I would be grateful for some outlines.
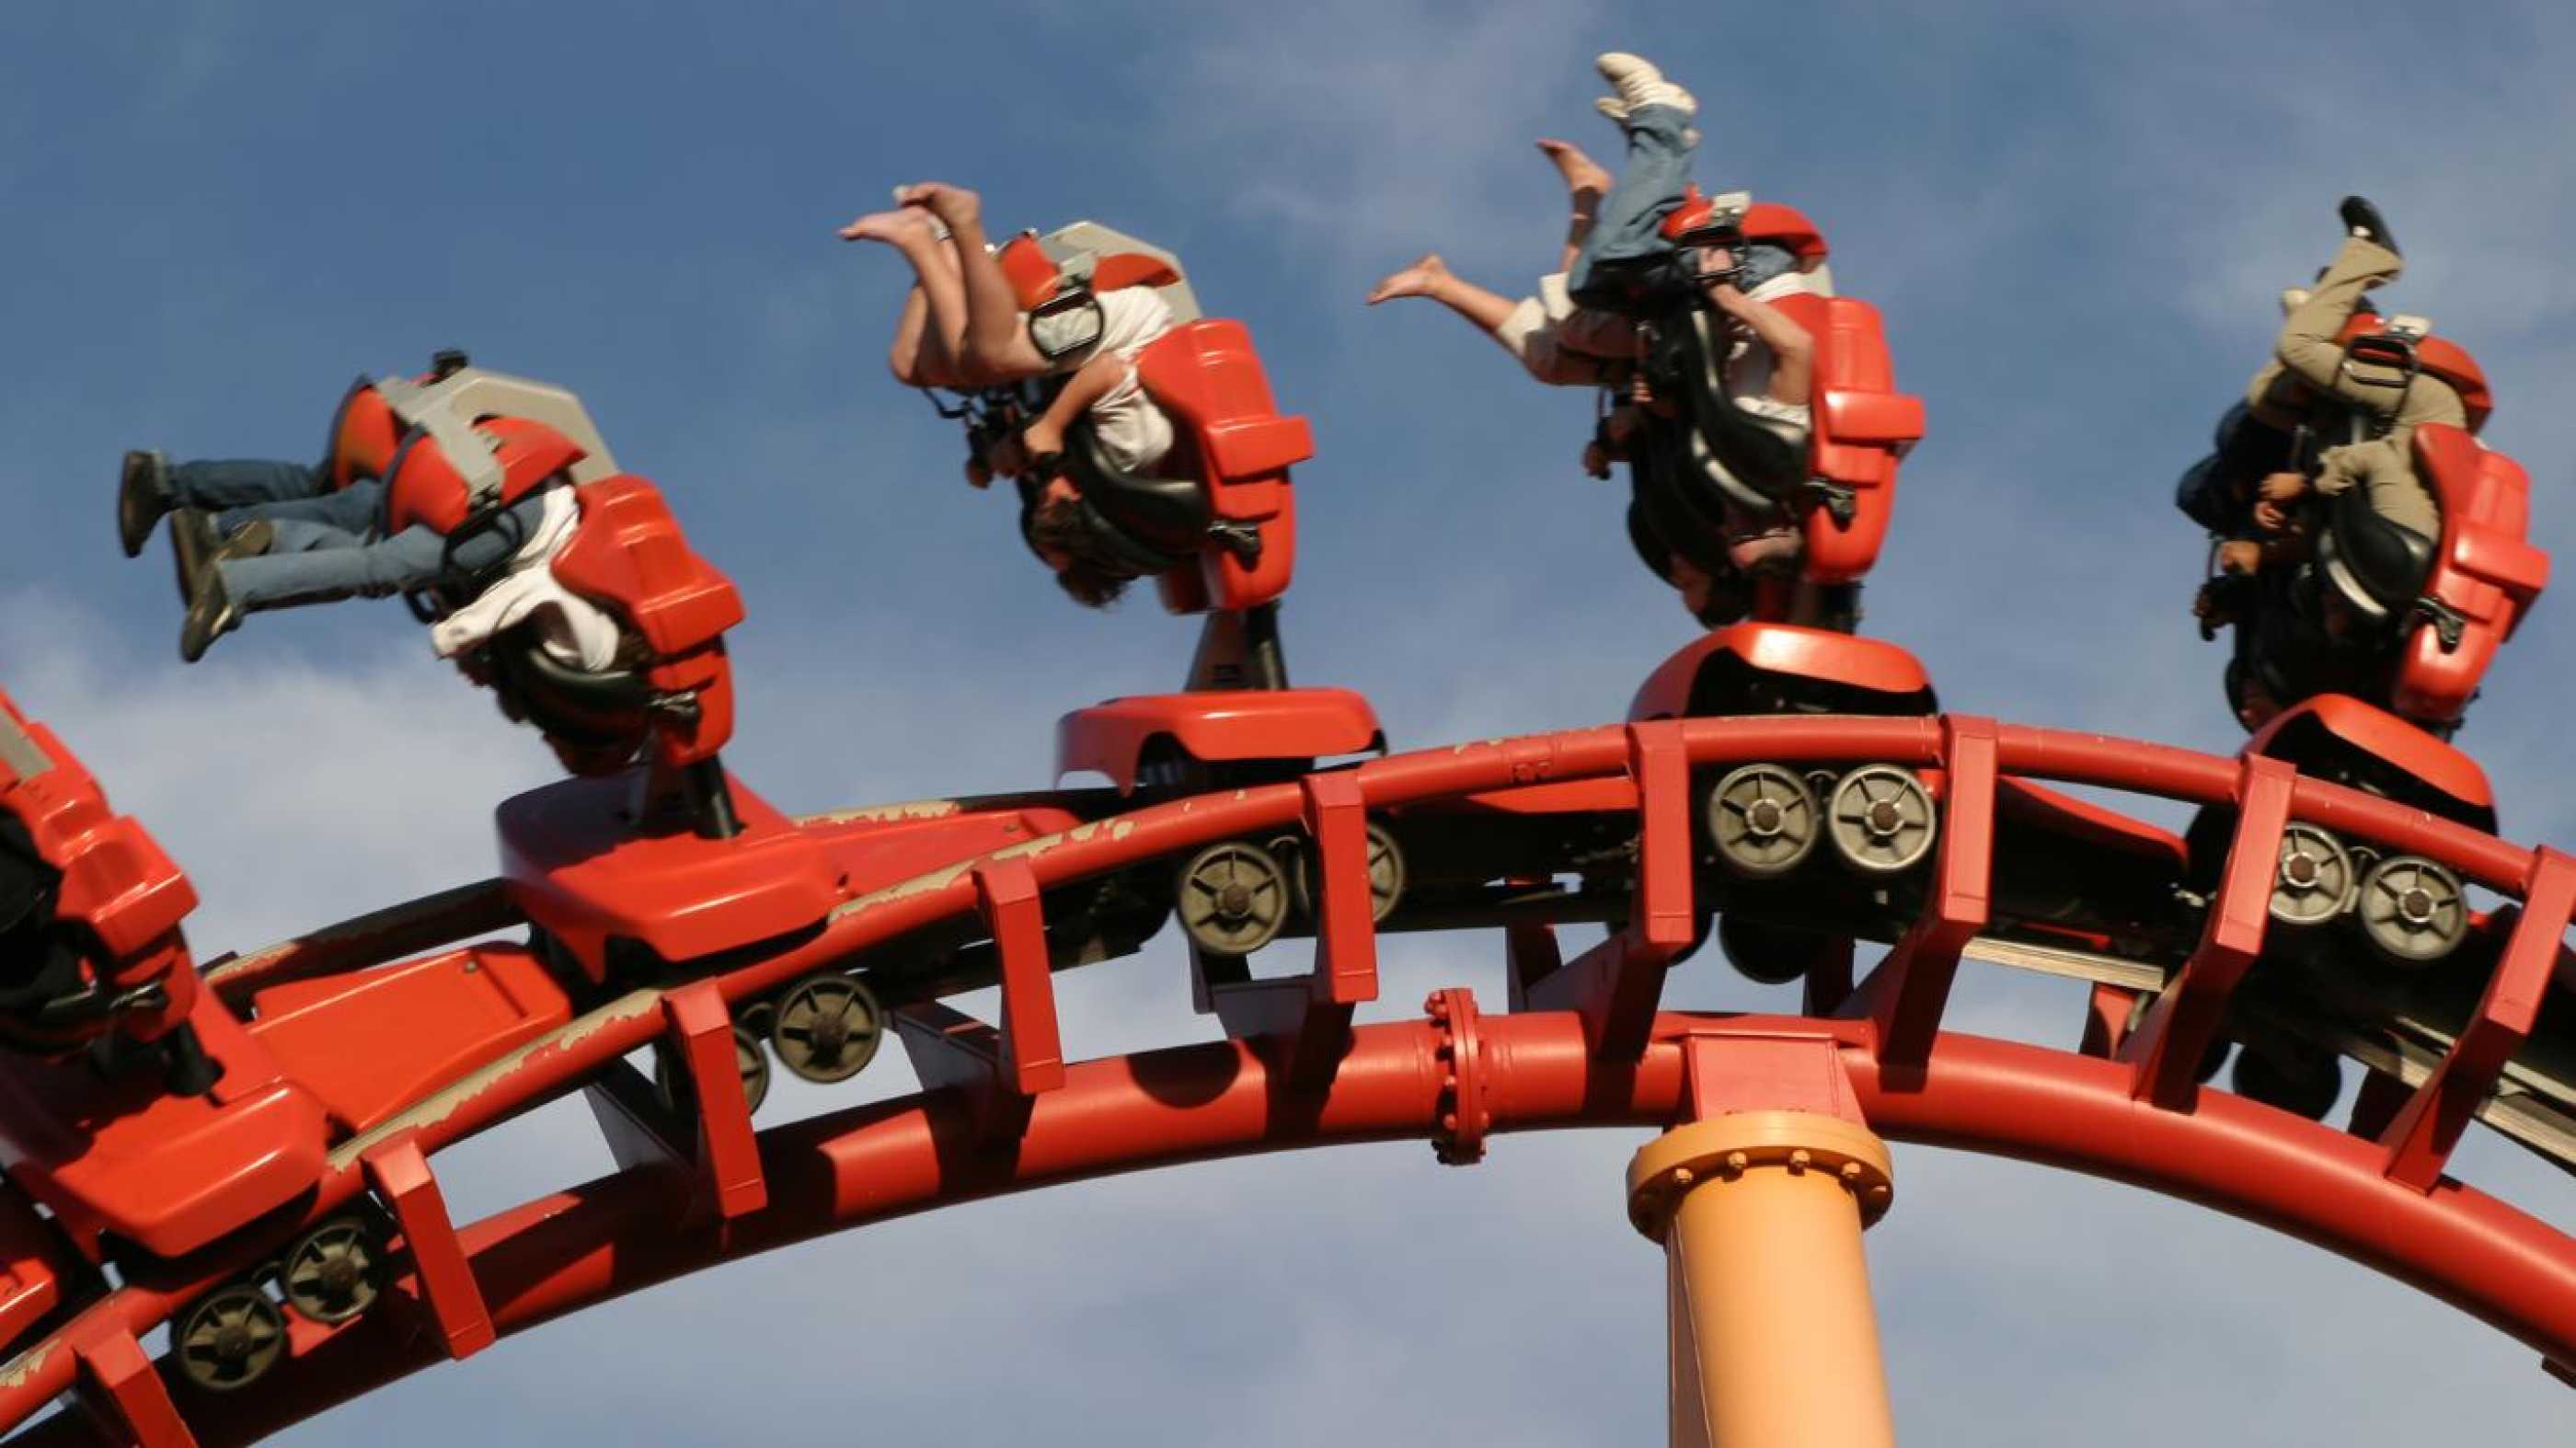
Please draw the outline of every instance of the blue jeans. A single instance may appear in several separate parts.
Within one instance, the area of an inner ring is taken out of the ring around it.
[[[1626,125],[1627,157],[1619,177],[1602,202],[1593,225],[1582,242],[1566,279],[1569,292],[1580,294],[1590,286],[1595,266],[1650,258],[1671,249],[1658,230],[1666,217],[1681,204],[1686,187],[1693,149],[1690,117],[1672,106],[1648,105],[1632,110]]]
[[[543,517],[544,495],[542,488],[508,507],[500,521],[467,537],[449,554],[446,535],[418,525],[373,542],[338,546],[322,546],[222,561],[215,565],[234,604],[246,612],[331,601],[362,595],[376,597],[432,586],[456,572],[475,573],[501,565],[532,535]]]
[[[377,528],[383,504],[383,484],[364,478],[346,489],[331,492],[318,470],[299,464],[265,460],[190,461],[173,466],[169,475],[173,501],[181,506],[214,510],[213,524],[218,534],[227,534],[253,520],[268,520],[277,530],[270,552],[280,553],[362,546]]]

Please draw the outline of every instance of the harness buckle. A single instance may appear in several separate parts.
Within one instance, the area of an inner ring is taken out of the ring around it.
[[[2420,596],[2410,609],[2410,619],[2418,619],[2430,623],[2434,629],[2442,652],[2447,653],[2455,652],[2463,643],[2467,621],[2460,613],[2430,596]]]
[[[1257,563],[1263,553],[1263,542],[1257,530],[1230,521],[1217,521],[1207,525],[1206,534],[1234,555],[1237,560],[1248,567]]]

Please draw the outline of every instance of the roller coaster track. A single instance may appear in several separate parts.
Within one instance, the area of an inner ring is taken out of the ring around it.
[[[2532,1033],[2576,903],[2576,858],[2512,844],[2271,762],[1953,716],[1696,719],[1592,728],[1394,755],[1281,783],[1167,799],[994,851],[847,901],[809,935],[722,956],[694,977],[631,989],[336,1147],[315,1193],[192,1259],[130,1274],[0,1366],[0,1420],[30,1442],[243,1443],[502,1336],[723,1261],[897,1215],[1114,1172],[1340,1142],[1428,1138],[1451,1163],[1473,1162],[1491,1134],[1544,1128],[1667,1125],[1725,1078],[1750,1042],[1800,1041],[1838,1057],[1860,1115],[1889,1138],[2013,1156],[2162,1191],[2302,1237],[2418,1287],[2518,1338],[2564,1375],[2576,1359],[2576,1239],[2442,1172],[2472,1115],[2508,1103],[2498,1090]],[[2523,906],[2474,1008],[2359,1134],[2196,1084],[2196,1069],[2260,952],[2283,828],[2294,818],[2440,863]],[[1863,980],[1811,977],[1804,1017],[1663,1012],[1662,977],[1695,937],[1691,771],[1739,763],[1860,760],[1943,771],[1943,826],[1921,914]],[[1996,784],[2008,775],[2233,807],[2234,838],[2197,947],[2159,986],[2098,979],[2075,1048],[2057,1050],[1940,1030],[1957,964],[1979,953],[1988,910]],[[1545,926],[1511,927],[1512,1009],[1487,1012],[1464,989],[1435,992],[1421,1018],[1352,1026],[1352,1010],[1378,994],[1364,847],[1365,812],[1584,782],[1636,815],[1631,917],[1596,948],[1562,961]],[[1057,1027],[1041,892],[1238,837],[1303,828],[1319,847],[1314,969],[1288,978],[1198,986],[1227,1039],[1068,1064]],[[897,1019],[926,1091],[754,1132],[732,1064],[727,1010],[821,967],[858,965],[910,935],[964,925],[991,938],[1003,1005],[993,1025],[922,1000]],[[373,1310],[337,1328],[297,1321],[289,1352],[250,1391],[196,1393],[138,1343],[182,1306],[370,1190],[392,1206],[406,1238],[395,1277]],[[449,1229],[427,1155],[579,1088],[604,1098],[626,1055],[659,1040],[688,1059],[700,1097],[694,1141],[611,1127],[621,1171]],[[208,972],[228,995],[260,976],[334,969],[327,946],[246,958]],[[466,888],[425,912],[468,931],[507,919],[489,888]],[[29,1420],[74,1389],[85,1412]]]

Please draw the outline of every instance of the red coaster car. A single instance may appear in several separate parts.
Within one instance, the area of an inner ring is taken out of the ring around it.
[[[287,1202],[317,1179],[323,1167],[324,1114],[211,991],[202,989],[179,926],[197,900],[187,880],[134,820],[113,814],[97,783],[52,733],[0,697],[0,874],[12,877],[15,913],[0,937],[6,983],[0,1030],[14,1050],[0,1052],[0,1154],[12,1183],[46,1206],[77,1247],[95,1261],[112,1235],[162,1257],[181,1255]],[[0,1287],[0,1328],[10,1323],[14,1299]]]
[[[2428,965],[2449,956],[2467,937],[2472,921],[2462,883],[2448,868],[2416,855],[2388,855],[2369,845],[2345,842],[2320,826],[2293,820],[2284,847],[2283,873],[2273,903],[2273,920],[2293,932],[2347,926],[2357,928],[2381,961],[2404,967]],[[2284,760],[2306,774],[2379,795],[2490,834],[2498,827],[2493,795],[2484,771],[2466,753],[2394,715],[2350,696],[2322,695],[2284,711],[2248,740],[2243,752]],[[2190,827],[2195,882],[2213,885],[2235,820],[2232,809],[2204,809]]]
[[[2362,1043],[2382,1057],[2434,1022],[2465,1019],[2506,932],[2472,905],[2459,877],[2438,861],[2344,838],[2318,824],[2293,818],[2285,833],[2271,902],[2265,969],[2255,973],[2235,1004],[2231,1033],[2243,1042],[2230,1081],[2241,1094],[2317,1119],[2329,1112],[2342,1091],[2340,1057]],[[2330,693],[2284,710],[2248,741],[2243,752],[2287,761],[2303,774],[2374,793],[2485,833],[2497,829],[2494,797],[2483,770],[2466,754],[2407,721],[2358,699]],[[2189,830],[2192,888],[2203,894],[2213,890],[2236,823],[2233,808],[2200,810]]]
[[[2509,456],[2485,448],[2462,429],[2430,424],[2416,428],[2412,443],[2418,471],[2431,485],[2441,506],[2443,534],[2413,606],[2389,692],[2395,713],[2438,729],[2456,728],[2498,648],[2510,639],[2549,581],[2549,555],[2528,543],[2528,478]]]
[[[1785,923],[1825,911],[1872,924],[1864,933],[1892,934],[1910,920],[1922,874],[1936,843],[1943,778],[1867,760],[1837,765],[1748,763],[1702,780],[1701,840],[1712,865],[1706,903],[1719,911],[1719,938],[1738,969],[1765,982],[1794,979],[1814,958],[1816,938]],[[2171,948],[2189,925],[2175,893],[2185,861],[2183,842],[2168,832],[2035,782],[2005,777],[1998,785],[1992,937],[1982,953],[2008,952],[2016,963],[2050,969],[2052,950],[2129,957]],[[1632,720],[1784,713],[1926,715],[1938,710],[1930,682],[1911,654],[1889,643],[1785,624],[1744,624],[1716,631],[1681,650],[1650,676],[1630,707]],[[1809,862],[1830,856],[1832,871]]]
[[[1650,350],[1649,375],[1677,373],[1689,407],[1683,420],[1648,423],[1643,445],[1632,445],[1631,537],[1650,567],[1668,579],[1674,554],[1718,582],[1719,599],[1703,619],[1714,624],[1737,618],[1827,626],[1848,632],[1857,618],[1857,586],[1877,560],[1892,517],[1898,465],[1924,433],[1921,399],[1897,391],[1878,311],[1866,302],[1832,295],[1826,244],[1811,222],[1791,208],[1768,203],[1749,206],[1737,221],[1712,210],[1687,235],[1778,246],[1792,253],[1810,278],[1808,290],[1775,297],[1772,303],[1806,329],[1816,346],[1805,459],[1750,468],[1745,454],[1730,462],[1720,434],[1743,427],[1720,382],[1728,344],[1719,322],[1690,299],[1686,325],[1653,329],[1665,342]],[[1741,578],[1729,556],[1730,522],[1779,518],[1798,527],[1802,546],[1794,568]]]
[[[1312,431],[1304,418],[1279,413],[1245,328],[1233,321],[1203,320],[1180,325],[1140,351],[1139,382],[1175,424],[1176,444],[1155,479],[1117,473],[1083,450],[1071,459],[1077,484],[1102,517],[1166,563],[1155,576],[1168,611],[1208,616],[1185,693],[1122,698],[1067,715],[1059,723],[1058,772],[1097,771],[1126,793],[1147,782],[1177,785],[1292,777],[1316,759],[1384,749],[1372,707],[1350,690],[1289,688],[1277,628],[1278,602],[1291,581],[1295,554],[1294,490],[1289,468],[1313,455]]]
[[[1877,309],[1867,302],[1833,295],[1829,275],[1817,291],[1784,296],[1775,304],[1806,328],[1816,345],[1809,489],[1816,503],[1801,519],[1805,542],[1800,577],[1811,585],[1857,584],[1875,564],[1892,518],[1898,465],[1923,435],[1925,420],[1922,399],[1895,390],[1892,362]],[[1746,211],[1745,239],[1782,246],[1798,256],[1804,269],[1820,273],[1829,252],[1813,224],[1791,207],[1757,202]]]

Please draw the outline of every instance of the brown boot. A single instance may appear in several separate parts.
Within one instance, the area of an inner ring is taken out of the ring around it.
[[[121,545],[127,558],[138,557],[160,519],[174,507],[168,480],[168,466],[165,457],[157,451],[136,450],[127,452],[122,465],[118,501],[118,523]]]
[[[235,529],[230,535],[218,538],[209,511],[184,507],[175,511],[170,527],[179,596],[182,604],[192,604],[199,592],[200,581],[212,562],[264,555],[274,543],[275,529],[267,520],[255,520]]]

